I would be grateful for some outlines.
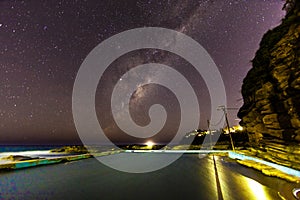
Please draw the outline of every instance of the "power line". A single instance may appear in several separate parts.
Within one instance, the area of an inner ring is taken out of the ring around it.
[[[221,123],[224,118],[225,115],[223,114],[221,118],[218,123],[214,124],[210,123],[211,126],[217,126]]]

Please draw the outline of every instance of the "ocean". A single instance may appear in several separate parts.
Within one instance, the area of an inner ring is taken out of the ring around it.
[[[49,150],[59,148],[64,146],[62,145],[14,145],[1,145],[0,148],[0,164],[6,164],[12,162],[12,160],[6,158],[10,156],[24,156],[34,158],[56,158],[71,155],[68,153],[52,152]]]
[[[58,148],[65,146],[66,145],[0,145],[0,153],[7,152],[16,152],[29,151],[44,150],[48,150]]]
[[[22,159],[23,156],[26,160],[29,157],[35,159],[41,159],[60,158],[77,155],[83,153],[79,153],[73,152],[74,153],[64,152],[51,152],[51,150],[67,146],[75,146],[73,145],[0,145],[0,165],[2,164],[6,164],[11,163],[15,161],[11,156],[17,157],[18,159]],[[114,148],[111,146],[97,146],[94,151],[99,152],[111,151]],[[74,145],[77,146],[79,145]]]

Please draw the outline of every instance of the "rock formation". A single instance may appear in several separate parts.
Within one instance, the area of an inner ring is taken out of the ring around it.
[[[248,73],[243,82],[242,88],[242,92],[244,103],[240,109],[238,115],[242,119],[240,123],[248,133],[251,145],[257,149],[261,148],[265,152],[272,152],[272,159],[279,159],[279,162],[289,160],[288,156],[280,159],[278,155],[289,153],[295,153],[294,149],[300,150],[300,1],[295,1],[287,0],[285,7],[287,13],[281,24],[272,30],[269,30],[263,37],[258,50],[252,62],[253,67]],[[300,168],[300,158],[299,161],[296,168]],[[296,151],[298,154],[296,158],[300,156],[300,152]],[[294,165],[290,163],[285,165]]]

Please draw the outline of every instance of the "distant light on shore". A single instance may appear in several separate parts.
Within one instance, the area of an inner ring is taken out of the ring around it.
[[[148,148],[152,148],[154,145],[155,144],[151,141],[147,141],[146,144]]]

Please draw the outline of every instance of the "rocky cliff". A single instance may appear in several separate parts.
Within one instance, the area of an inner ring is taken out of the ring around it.
[[[263,152],[268,152],[272,153],[272,159],[281,159],[278,155],[289,153],[299,152],[292,149],[300,149],[300,1],[294,1],[288,0],[285,6],[287,10],[287,14],[280,25],[272,30],[269,30],[263,37],[258,50],[252,62],[252,68],[248,73],[243,82],[242,88],[242,92],[244,103],[240,109],[238,115],[242,119],[240,123],[248,133],[251,145],[257,149],[261,148]],[[289,158],[285,157],[279,162],[289,160]],[[296,168],[300,168],[300,160]],[[300,154],[295,158],[300,158]],[[294,165],[290,163],[285,165]]]

